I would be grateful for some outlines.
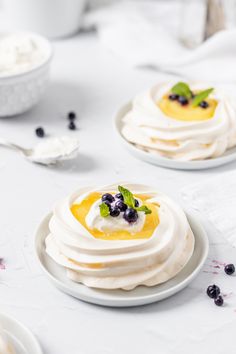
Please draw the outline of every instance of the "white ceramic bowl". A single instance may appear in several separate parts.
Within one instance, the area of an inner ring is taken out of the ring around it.
[[[49,81],[49,76],[50,64],[52,56],[52,48],[50,42],[45,38],[37,34],[29,32],[24,32],[24,34],[28,34],[36,39],[38,43],[45,52],[45,60],[37,66],[32,69],[17,74],[0,76],[0,117],[7,117],[24,113],[38,103],[45,91]]]

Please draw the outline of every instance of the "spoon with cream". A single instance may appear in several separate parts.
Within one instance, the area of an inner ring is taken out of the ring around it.
[[[57,137],[47,138],[43,141],[39,143],[32,149],[27,149],[13,143],[11,143],[3,139],[0,139],[0,145],[20,152],[29,160],[32,162],[41,164],[45,165],[49,165],[57,163],[57,162],[72,159],[78,155],[79,145],[78,139],[66,136],[61,137]]]

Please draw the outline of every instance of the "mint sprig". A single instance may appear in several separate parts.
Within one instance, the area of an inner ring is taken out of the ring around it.
[[[171,92],[180,96],[182,96],[188,99],[190,99],[192,97],[192,93],[189,86],[186,83],[182,82],[178,82],[178,83],[174,85],[171,89]]]
[[[100,210],[100,214],[102,217],[106,217],[110,215],[110,211],[108,206],[107,204],[103,202],[103,204],[102,202],[99,206]]]
[[[193,99],[192,103],[193,107],[197,107],[200,103],[206,99],[214,89],[215,88],[209,88],[209,89],[202,91],[196,95]]]
[[[121,186],[118,186],[118,189],[119,191],[122,195],[124,199],[124,203],[128,205],[127,206],[136,210],[137,211],[141,211],[145,213],[146,214],[151,214],[152,212],[147,206],[143,205],[140,207],[135,207],[135,199],[132,193],[127,189]]]

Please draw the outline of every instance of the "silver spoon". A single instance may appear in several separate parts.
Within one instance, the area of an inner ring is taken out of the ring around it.
[[[75,158],[78,154],[79,146],[78,142],[75,138],[74,140],[75,146],[71,149],[65,153],[54,153],[50,155],[46,156],[40,156],[40,155],[36,153],[36,148],[27,149],[22,147],[17,144],[9,142],[4,139],[0,139],[0,146],[3,146],[19,152],[26,158],[32,162],[41,164],[45,165],[49,165],[57,163],[57,162],[71,159]]]

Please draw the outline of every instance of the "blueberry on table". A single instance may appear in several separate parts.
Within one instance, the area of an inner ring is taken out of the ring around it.
[[[68,118],[71,122],[72,121],[76,119],[76,113],[72,111],[68,113]]]
[[[130,223],[136,222],[138,218],[138,214],[136,210],[132,208],[127,208],[125,212],[124,211],[124,216],[123,216],[126,221]]]
[[[102,199],[103,202],[108,201],[110,203],[112,203],[114,201],[114,197],[109,193],[104,193],[106,194],[103,194],[101,199]]]
[[[38,137],[44,137],[45,135],[44,129],[41,127],[37,127],[39,128],[36,128],[35,132]]]
[[[72,130],[76,130],[76,126],[74,122],[75,121],[70,121],[70,122],[68,126],[69,129]]]
[[[178,98],[178,102],[182,105],[187,105],[188,103],[188,99],[187,98],[183,96],[179,96]]]
[[[110,212],[110,216],[115,217],[119,216],[120,212],[120,210],[116,207],[111,207]]]
[[[121,200],[118,200],[115,204],[116,207],[122,212],[123,212],[127,209],[127,205]]]
[[[215,284],[213,285],[208,286],[207,291],[207,295],[211,298],[215,299],[219,296],[220,292],[220,288],[216,285]]]
[[[227,275],[231,275],[235,272],[235,268],[234,264],[227,264],[224,269],[224,270]]]
[[[209,107],[209,106],[208,102],[204,101],[203,101],[198,105],[202,108],[205,109]]]
[[[215,304],[218,306],[222,306],[224,302],[224,301],[221,295],[218,296],[218,297],[214,299]]]
[[[120,199],[123,201],[124,199],[122,194],[121,193],[117,193],[115,196],[115,198]]]
[[[176,100],[178,100],[179,96],[180,95],[174,94],[170,94],[168,98],[173,101]]]

